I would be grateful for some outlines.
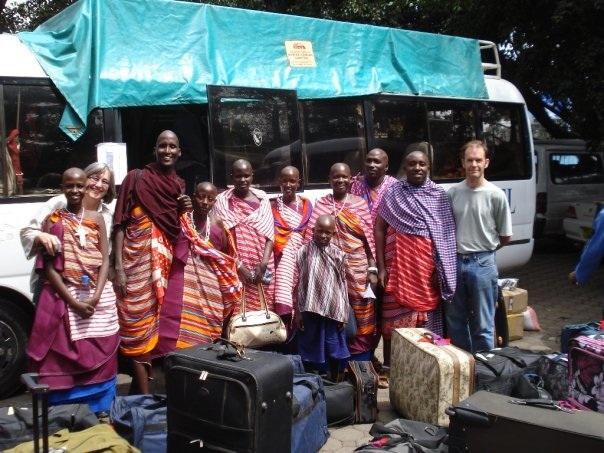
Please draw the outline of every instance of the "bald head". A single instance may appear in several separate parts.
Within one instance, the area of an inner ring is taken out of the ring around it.
[[[389,161],[387,153],[382,149],[378,148],[373,148],[367,155],[365,161],[365,178],[367,182],[371,187],[375,187],[382,183],[389,167],[388,164]]]
[[[163,130],[158,136],[156,142],[156,148],[160,143],[161,141],[165,140],[169,140],[175,142],[178,147],[179,145],[179,140],[177,134],[170,130]]]
[[[196,195],[198,193],[204,193],[213,194],[215,197],[217,194],[217,190],[216,186],[212,183],[208,181],[204,181],[206,182],[201,182],[197,184],[195,191]]]
[[[383,161],[387,166],[389,162],[389,158],[387,152],[380,148],[374,148],[368,152],[367,157],[367,158],[372,157],[378,158]]]
[[[65,170],[62,175],[62,179],[63,183],[64,183],[66,179],[78,179],[83,178],[85,181],[87,178],[86,174],[83,169],[76,167],[72,167]]]
[[[316,221],[313,232],[313,241],[317,246],[322,247],[328,246],[335,231],[335,222],[334,218],[330,215],[319,215]]]
[[[299,171],[296,167],[292,166],[286,166],[281,170],[280,175],[281,178],[294,179],[299,180],[300,178]]]
[[[243,159],[239,159],[235,161],[234,161],[232,165],[231,172],[233,174],[238,170],[252,170],[252,166],[250,162],[247,160]]]
[[[331,166],[330,171],[330,176],[331,176],[338,173],[345,173],[349,176],[351,175],[351,171],[349,166],[345,163],[336,163]]]

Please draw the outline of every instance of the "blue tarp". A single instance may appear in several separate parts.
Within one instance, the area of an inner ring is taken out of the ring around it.
[[[67,100],[69,106],[62,119],[62,128],[74,139],[83,133],[88,113],[96,107],[156,106],[207,102],[206,84],[288,89],[296,90],[300,99],[345,97],[379,93],[411,94],[451,97],[486,98],[487,93],[482,71],[478,40],[358,24],[168,0],[80,0],[32,31],[17,35],[34,53],[43,68]],[[285,41],[294,41],[294,49],[311,45],[315,66],[297,66],[310,63],[311,58],[302,58],[293,63],[286,51]]]

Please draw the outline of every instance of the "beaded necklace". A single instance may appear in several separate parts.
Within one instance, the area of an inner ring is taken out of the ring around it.
[[[208,242],[210,237],[211,223],[211,218],[209,214],[208,214],[206,218],[204,235],[203,238],[204,242]],[[193,224],[198,233],[201,233],[201,227],[199,228],[198,229],[197,224],[195,221],[195,216],[194,211],[190,212],[190,217]]]
[[[349,194],[350,193],[346,193],[344,200],[341,207],[340,206],[339,212],[336,208],[335,199],[332,194],[332,197],[333,213],[336,218],[339,216],[346,205]]]
[[[279,195],[277,199],[278,209],[278,210],[281,214],[283,212],[283,208],[285,204],[283,200],[283,195]],[[297,195],[295,197],[295,208],[296,212],[299,212],[299,199]]]

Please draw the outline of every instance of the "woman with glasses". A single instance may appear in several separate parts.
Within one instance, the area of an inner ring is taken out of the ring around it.
[[[113,201],[116,194],[114,175],[108,164],[95,161],[84,169],[87,179],[86,191],[82,203],[84,209],[100,212],[104,220],[108,237],[110,236],[114,207]],[[40,250],[45,249],[49,255],[54,256],[60,251],[61,245],[57,237],[42,231],[42,225],[47,216],[56,210],[66,208],[67,202],[64,193],[48,200],[31,220],[28,225],[21,229],[20,234],[21,241],[25,254],[28,259],[35,257]],[[32,273],[31,281],[31,289],[34,295],[34,303],[37,303],[38,298],[42,285],[36,273]]]

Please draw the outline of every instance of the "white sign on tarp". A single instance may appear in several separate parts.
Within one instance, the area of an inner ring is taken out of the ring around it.
[[[107,142],[97,144],[97,161],[105,163],[113,170],[115,179],[115,184],[120,185],[127,173],[127,154],[126,143],[115,143]]]

